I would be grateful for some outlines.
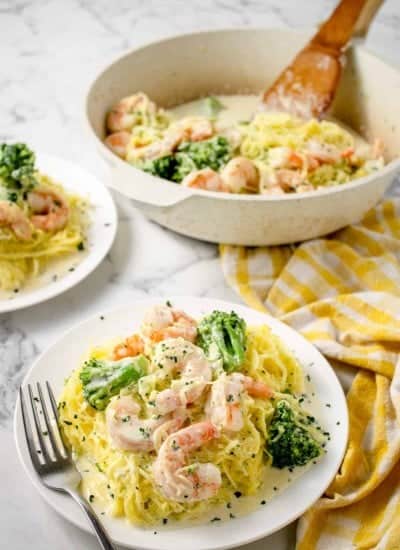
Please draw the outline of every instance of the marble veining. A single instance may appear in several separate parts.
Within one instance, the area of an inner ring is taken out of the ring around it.
[[[308,28],[316,26],[333,8],[335,0],[196,0],[120,0],[114,3],[107,0],[0,0],[0,141],[9,140],[27,141],[32,147],[76,161],[103,178],[107,177],[106,168],[88,142],[83,122],[83,101],[88,85],[100,68],[124,51],[150,41],[180,33],[203,29],[252,26]],[[12,436],[12,417],[18,386],[34,358],[73,324],[91,315],[148,295],[169,296],[175,294],[209,296],[235,301],[239,300],[225,284],[221,271],[216,247],[174,234],[146,220],[140,212],[116,195],[120,221],[117,238],[111,251],[96,272],[76,287],[53,300],[32,308],[0,316],[0,475],[4,485],[0,494],[0,548],[45,550],[49,548],[87,550],[98,548],[94,539],[66,523],[47,507],[36,494],[17,461]],[[367,47],[396,65],[400,46],[400,5],[398,0],[386,0],[367,38]],[[260,550],[293,548],[293,528],[244,548],[248,550]],[[399,186],[390,192],[398,194]]]

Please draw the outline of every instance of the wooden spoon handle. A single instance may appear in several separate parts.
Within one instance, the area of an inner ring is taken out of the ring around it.
[[[317,33],[310,42],[309,46],[318,46],[340,53],[352,36],[358,20],[368,0],[342,0],[338,5],[328,20],[324,22]]]
[[[320,118],[327,110],[331,104],[337,88],[342,70],[343,61],[342,56],[344,50],[357,28],[366,30],[382,0],[341,0],[329,19],[323,23],[318,31],[308,44],[300,52],[293,61],[278,77],[272,85],[264,94],[262,98],[262,109],[288,112],[301,118],[308,119],[313,117]]]
[[[362,38],[365,37],[369,29],[369,27],[377,11],[383,3],[384,0],[367,0],[367,3],[364,8],[359,18],[354,32],[354,36],[357,36]]]

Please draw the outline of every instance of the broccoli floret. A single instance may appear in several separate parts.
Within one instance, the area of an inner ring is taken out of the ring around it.
[[[269,439],[267,443],[267,450],[272,458],[272,466],[280,469],[287,467],[303,466],[320,455],[322,450],[320,444],[313,436],[310,431],[310,425],[314,420],[312,417],[300,416],[297,419],[289,403],[283,399],[277,403],[269,428]]]
[[[165,179],[170,180],[172,179],[176,168],[177,162],[173,155],[167,155],[167,156],[145,161],[136,165],[141,169],[146,172],[158,177]]]
[[[158,177],[179,183],[189,174],[194,171],[206,168],[211,168],[217,171],[229,161],[232,155],[231,148],[227,139],[221,136],[218,136],[211,139],[198,142],[185,142],[180,145],[175,153],[151,160],[139,161],[135,163],[136,166],[146,172]]]
[[[148,360],[142,355],[132,358],[127,358],[117,361],[110,361],[95,359],[91,359],[85,362],[80,374],[80,378],[82,383],[84,396],[91,406],[99,410],[103,410],[108,404],[111,398],[119,393],[122,388],[126,387],[135,382],[147,372]]]
[[[226,108],[219,99],[213,96],[210,96],[204,99],[205,115],[212,119],[216,118],[220,111],[225,109]]]
[[[180,153],[188,156],[194,163],[197,169],[210,168],[217,171],[229,161],[232,155],[231,147],[227,139],[222,136],[217,136],[207,140],[195,142],[185,142],[180,145],[179,144],[177,156]]]
[[[172,173],[171,179],[177,183],[180,183],[186,176],[192,172],[197,170],[198,168],[196,164],[192,158],[188,154],[184,153],[177,152],[174,157],[176,162],[173,174]]]
[[[210,360],[222,360],[224,370],[230,372],[239,369],[243,362],[246,348],[246,326],[245,321],[234,312],[228,313],[216,310],[202,319],[198,327],[198,335],[197,344],[203,349]]]
[[[4,143],[0,145],[0,185],[7,189],[8,199],[14,202],[18,200],[20,194],[29,191],[38,184],[34,174],[35,170],[35,155],[24,143],[6,144]]]
[[[211,139],[198,142],[185,142],[179,145],[176,153],[171,154],[158,158],[150,160],[136,162],[135,165],[144,171],[158,177],[179,183],[189,174],[193,171],[209,167],[217,171],[229,161],[232,155],[231,148],[227,139],[221,136],[218,136]]]

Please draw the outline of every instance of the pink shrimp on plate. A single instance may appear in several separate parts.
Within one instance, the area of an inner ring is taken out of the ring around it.
[[[142,338],[137,334],[133,334],[132,336],[128,337],[121,343],[116,345],[113,350],[113,359],[118,360],[122,359],[126,357],[133,357],[144,353],[145,344]]]
[[[150,340],[154,343],[159,342],[168,338],[176,338],[181,337],[193,343],[197,336],[197,325],[196,321],[184,312],[165,305],[156,305],[146,312],[142,323],[141,330],[144,337]]]
[[[272,390],[265,384],[241,373],[236,372],[229,374],[223,374],[213,383],[208,401],[206,407],[206,413],[209,419],[219,428],[234,432],[242,430],[243,424],[243,415],[241,409],[241,396],[243,392],[247,392],[251,397],[266,399],[270,398],[273,394]]]
[[[158,393],[155,399],[156,410],[161,414],[166,414],[175,410],[184,409],[190,404],[199,399],[203,392],[210,383],[212,379],[212,368],[202,349],[196,346],[192,343],[180,337],[178,338],[165,340],[159,343],[155,349],[153,359],[153,363],[157,377],[170,378],[175,373],[179,373],[179,378],[173,381],[171,387]]]
[[[16,204],[10,201],[0,200],[0,227],[9,227],[14,233],[17,238],[24,241],[31,239],[32,235],[32,227],[29,219],[21,208]]]
[[[32,223],[36,228],[47,232],[58,231],[64,228],[68,222],[69,214],[69,207],[65,198],[57,191],[43,187],[35,189],[28,193],[27,201],[33,213],[30,219]]]
[[[163,426],[164,438],[172,432],[177,430],[183,425],[184,417],[178,417],[173,419],[169,416],[154,415],[153,417],[143,419],[139,417],[141,408],[139,404],[133,397],[127,395],[117,397],[112,399],[106,410],[106,422],[109,436],[114,446],[119,449],[136,452],[148,452],[154,449],[155,445],[155,437],[158,442],[160,439],[160,433],[156,431]]]
[[[211,498],[216,495],[222,483],[220,469],[212,463],[197,463],[187,464],[189,454],[211,441],[219,436],[219,430],[209,421],[203,421],[191,425],[168,436],[161,446],[153,467],[153,472],[156,485],[159,490],[167,499],[179,502],[194,502]]]

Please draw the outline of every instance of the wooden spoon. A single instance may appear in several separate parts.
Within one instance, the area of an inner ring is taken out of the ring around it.
[[[284,111],[304,119],[319,118],[327,111],[334,97],[339,81],[342,69],[342,55],[345,47],[354,33],[364,34],[375,13],[383,0],[342,0],[327,21],[323,23],[318,32],[263,95],[261,109],[277,111]]]

